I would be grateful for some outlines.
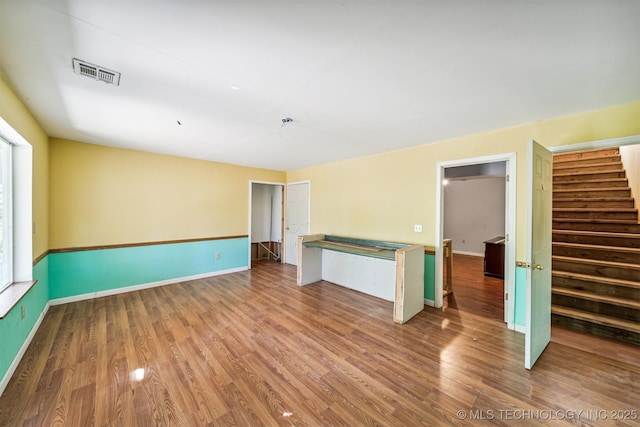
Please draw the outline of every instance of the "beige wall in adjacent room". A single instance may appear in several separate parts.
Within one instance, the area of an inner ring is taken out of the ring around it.
[[[526,256],[527,178],[527,147],[529,139],[534,139],[547,147],[640,134],[640,101],[577,115],[541,121],[511,128],[493,131],[381,154],[287,172],[287,182],[311,180],[311,232],[413,243],[434,246],[436,232],[436,167],[439,162],[516,152],[517,173],[516,256],[522,259]],[[423,233],[413,231],[414,224],[423,224]]]
[[[49,172],[49,154],[48,137],[24,104],[0,76],[0,116],[27,141],[31,144],[33,151],[33,210],[32,219],[35,226],[35,231],[33,235],[33,242],[32,253],[34,259],[48,250],[49,218],[48,206],[49,202],[48,186]]]
[[[228,236],[248,235],[249,180],[284,182],[287,176],[284,172],[252,168],[109,147],[52,138],[50,145],[50,226],[50,245],[51,249]]]

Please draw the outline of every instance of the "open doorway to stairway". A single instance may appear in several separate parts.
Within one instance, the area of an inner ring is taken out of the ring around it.
[[[640,161],[640,144],[565,152],[554,155],[552,313],[552,323],[555,328],[565,328],[640,345],[640,226],[638,218],[638,194],[640,183],[639,169]]]

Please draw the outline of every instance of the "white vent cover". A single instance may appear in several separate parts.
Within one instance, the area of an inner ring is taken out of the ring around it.
[[[78,59],[74,57],[73,62],[74,73],[89,77],[95,80],[101,81],[110,84],[119,85],[120,73]]]

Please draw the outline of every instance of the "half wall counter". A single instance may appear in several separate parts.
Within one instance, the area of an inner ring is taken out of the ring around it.
[[[319,234],[298,236],[298,258],[297,283],[301,286],[324,280],[389,301],[394,301],[393,320],[398,323],[404,323],[424,309],[424,246],[352,238]]]

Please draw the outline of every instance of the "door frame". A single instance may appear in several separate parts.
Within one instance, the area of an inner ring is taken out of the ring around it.
[[[517,185],[516,152],[439,162],[436,166],[436,242],[434,306],[440,309],[443,305],[443,247],[442,243],[444,232],[444,174],[445,168],[506,161],[505,200],[505,258],[504,281],[504,318],[508,329],[515,329],[514,319],[515,299],[515,264],[516,242],[516,191]]]
[[[284,218],[283,240],[282,257],[281,256],[282,263],[286,263],[287,252],[287,234],[286,232],[289,226],[288,219],[288,193],[290,185],[307,184],[308,188],[307,211],[308,216],[307,220],[308,228],[308,233],[310,233],[311,227],[311,180],[304,180],[302,181],[289,182],[285,184],[284,206],[284,210],[283,214]]]
[[[248,255],[248,269],[252,269],[251,248],[252,216],[252,206],[253,200],[252,196],[253,188],[253,184],[263,184],[268,185],[279,186],[286,189],[286,183],[273,182],[267,181],[253,180],[249,180],[248,205],[248,249],[247,247]],[[281,251],[284,247],[284,227],[282,231],[283,233],[282,246]],[[285,213],[283,211],[282,218],[284,218]]]

